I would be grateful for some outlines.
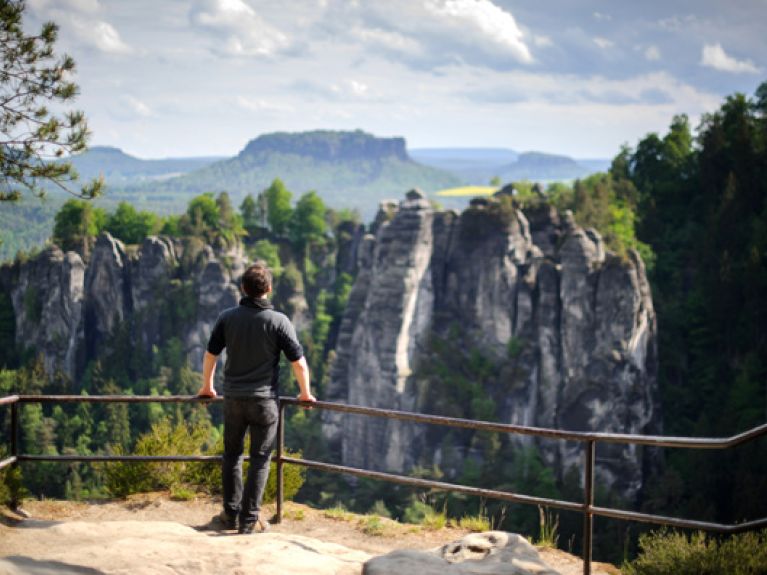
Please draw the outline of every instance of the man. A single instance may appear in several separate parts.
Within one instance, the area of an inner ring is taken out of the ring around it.
[[[258,521],[266,531],[268,523],[258,518],[269,471],[270,458],[278,423],[278,389],[280,352],[284,353],[290,363],[300,389],[298,400],[309,402],[317,401],[310,391],[310,377],[307,363],[291,322],[285,315],[274,310],[267,297],[272,291],[272,273],[265,265],[258,263],[246,269],[241,280],[241,289],[244,295],[238,306],[225,310],[218,318],[212,331],[203,361],[203,384],[197,395],[205,397],[217,396],[213,383],[218,355],[226,348],[227,354],[224,370],[224,455],[222,469],[223,495],[223,511],[219,517],[229,530],[237,527],[240,534],[252,534]],[[249,428],[250,432],[250,465],[244,488],[242,482],[242,458],[245,436]]]

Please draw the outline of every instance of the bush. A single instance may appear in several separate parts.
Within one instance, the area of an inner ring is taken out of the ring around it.
[[[17,464],[16,466],[10,466],[0,470],[0,505],[7,505],[12,507],[20,503],[22,499],[28,495],[24,487],[20,468]],[[4,459],[9,455],[4,449],[0,449],[0,460]]]
[[[369,511],[369,514],[387,518],[391,518],[391,514],[389,510],[386,506],[383,500],[380,499],[375,501],[375,502]]]
[[[105,472],[105,487],[112,496],[123,497],[135,493],[167,489],[174,493],[183,493],[192,487],[210,493],[221,493],[221,465],[219,461],[206,462],[166,462],[150,463],[120,462],[107,464]],[[211,448],[205,449],[208,442],[214,431],[206,422],[191,427],[183,422],[173,425],[166,419],[154,424],[150,431],[140,437],[134,450],[135,455],[223,455],[223,438],[219,437]],[[284,500],[291,500],[305,482],[305,468],[293,465],[284,465]],[[277,484],[276,461],[270,463],[270,472],[264,495],[264,502],[269,503],[276,499]],[[300,457],[302,453],[285,451],[287,456]],[[123,448],[115,447],[113,453],[123,454]],[[247,474],[248,462],[244,463],[243,474]],[[248,452],[249,438],[246,438],[245,454]]]
[[[731,575],[755,575],[767,573],[767,531],[740,534],[721,539],[699,532],[689,536],[683,533],[664,530],[639,536],[640,555],[637,559],[623,566],[623,573],[630,575],[661,575],[671,573],[678,575],[718,575],[724,573]]]
[[[195,467],[200,468],[201,464],[182,462],[161,462],[151,463],[117,462],[107,464],[105,471],[105,486],[108,492],[114,496],[123,497],[133,493],[144,492],[162,489],[173,489],[188,483],[195,483],[198,476]],[[208,425],[199,425],[190,428],[184,422],[172,425],[167,418],[153,425],[149,432],[139,438],[133,451],[135,455],[200,455],[211,430]],[[122,455],[125,451],[122,446],[113,446],[111,450],[115,455]]]
[[[209,493],[220,493],[222,488],[221,467],[220,462],[210,462],[199,466],[193,479],[193,483]],[[283,468],[284,474],[283,491],[285,500],[291,500],[303,485],[306,473],[304,467],[286,464]],[[264,493],[263,502],[270,503],[276,501],[277,483],[276,461],[272,460],[270,464],[270,471]],[[221,436],[209,454],[222,455],[224,451],[223,436]],[[285,450],[285,456],[300,458],[302,453]],[[243,476],[246,476],[250,464],[246,460],[243,465]],[[250,438],[246,437],[244,453],[248,454]]]

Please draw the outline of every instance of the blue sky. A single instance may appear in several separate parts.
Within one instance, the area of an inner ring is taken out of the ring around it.
[[[750,95],[767,77],[767,0],[669,0],[665,1],[571,0],[192,0],[27,0],[27,27],[32,30],[46,19],[60,24],[59,48],[75,57],[81,94],[75,106],[86,111],[93,133],[92,144],[114,145],[142,158],[236,154],[251,139],[265,132],[317,129],[362,129],[380,136],[405,136],[410,147],[501,147],[562,153],[581,158],[612,157],[623,143],[633,144],[649,131],[664,131],[675,113],[687,113],[696,125],[702,113],[715,110],[726,96],[739,91]]]

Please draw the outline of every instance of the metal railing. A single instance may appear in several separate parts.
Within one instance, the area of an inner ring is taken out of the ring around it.
[[[484,431],[524,435],[581,442],[584,447],[584,467],[583,471],[584,497],[582,502],[565,501],[496,490],[473,487],[362,469],[293,457],[285,456],[285,407],[291,405],[306,405],[294,398],[280,397],[276,455],[277,486],[276,523],[281,521],[284,504],[284,464],[292,464],[318,470],[386,481],[421,488],[430,488],[519,503],[537,505],[582,513],[584,518],[583,529],[583,573],[587,575],[591,574],[593,523],[594,516],[731,534],[767,527],[767,517],[732,525],[648,514],[598,506],[594,506],[594,480],[596,443],[614,443],[677,448],[702,449],[727,449],[767,435],[767,423],[729,438],[701,438],[648,436],[594,432],[575,432],[429,415],[320,401],[310,404],[313,408],[345,413]],[[11,417],[10,456],[0,461],[0,469],[26,461],[106,462],[117,461],[155,462],[160,461],[210,461],[221,460],[221,456],[194,455],[190,456],[82,455],[31,455],[18,453],[19,405],[25,403],[59,403],[78,402],[101,403],[204,403],[221,402],[221,397],[210,399],[191,396],[113,396],[49,395],[16,395],[0,398],[0,406],[11,405]]]

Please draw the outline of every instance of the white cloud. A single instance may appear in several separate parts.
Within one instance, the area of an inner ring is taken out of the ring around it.
[[[661,52],[659,48],[655,45],[651,45],[646,48],[644,52],[645,58],[649,61],[657,61],[661,59]]]
[[[224,41],[223,45],[214,47],[214,51],[237,56],[271,56],[289,47],[290,43],[289,38],[279,30],[268,23],[248,4],[242,0],[198,0],[190,12],[192,24],[211,31]]]
[[[102,21],[97,21],[89,26],[91,35],[89,41],[95,47],[104,52],[116,54],[123,54],[130,53],[132,50],[121,38],[116,29],[109,23]],[[80,37],[85,38],[85,33]]]
[[[351,2],[339,0],[330,4],[321,17],[321,28],[326,31],[328,42],[346,41],[359,42],[359,48],[415,69],[433,69],[455,64],[507,70],[516,66],[530,64],[534,59],[529,46],[536,45],[535,35],[519,26],[512,13],[498,6],[490,0],[388,0],[384,2]],[[542,36],[537,45],[547,45],[551,40]]]
[[[358,96],[364,96],[368,91],[368,86],[361,82],[354,80],[350,80],[349,83],[352,93]]]
[[[240,108],[250,111],[259,112],[290,112],[295,111],[293,107],[287,104],[256,98],[256,99],[243,96],[238,96],[235,101]]]
[[[553,42],[550,37],[543,35],[532,35],[532,43],[537,47],[543,48],[553,46]]]
[[[680,16],[676,15],[659,20],[657,23],[660,28],[667,31],[676,32],[689,29],[698,24],[698,19],[695,15]]]
[[[613,47],[614,43],[606,38],[600,37],[593,37],[593,41],[600,49],[605,50]]]
[[[124,101],[131,112],[132,112],[137,116],[146,118],[152,116],[152,112],[150,108],[142,101],[132,96],[125,96]]]
[[[352,35],[364,43],[370,45],[379,47],[385,50],[413,56],[423,54],[421,44],[415,40],[398,32],[379,28],[356,27],[352,31]]]
[[[109,54],[128,54],[134,50],[123,40],[115,27],[108,22],[98,18],[102,8],[98,0],[30,0],[29,5],[33,12],[43,19],[52,19],[61,25],[62,30],[74,33],[79,43]]]
[[[523,35],[512,14],[505,11],[488,0],[448,0],[444,1],[429,1],[425,4],[427,9],[456,27],[462,29],[465,35],[477,39],[508,53],[512,57],[521,63],[531,63],[533,58],[523,39]]]
[[[708,67],[718,70],[733,73],[740,73],[757,74],[761,71],[749,60],[739,60],[728,55],[724,50],[720,43],[712,44],[707,44],[703,46],[700,64],[701,66]]]
[[[93,14],[98,12],[101,8],[98,0],[28,0],[27,3],[31,9],[37,13],[47,11],[57,10],[69,12],[77,12],[83,14],[88,13]]]
[[[597,11],[593,13],[594,20],[595,19],[601,21],[610,21],[612,20],[612,16]]]
[[[141,121],[154,116],[153,110],[143,101],[131,95],[122,95],[109,103],[108,112],[111,118],[119,122],[141,124]]]
[[[499,84],[491,78],[476,78],[466,84],[482,85],[482,89],[465,91],[464,95],[473,101],[498,105],[513,104],[538,103],[554,107],[572,107],[597,105],[606,109],[615,108],[644,108],[663,109],[669,117],[680,110],[697,113],[715,108],[719,102],[718,96],[697,89],[665,72],[645,74],[623,79],[612,79],[602,76],[581,76],[566,74],[544,74],[518,71],[507,74],[505,83]],[[562,86],[568,86],[567,92],[562,90]]]
[[[301,95],[302,98],[308,98],[317,99],[329,102],[342,103],[380,101],[380,96],[376,95],[374,96],[368,84],[362,81],[354,79],[339,79],[335,81],[316,82],[309,80],[301,80],[293,83],[291,87],[294,92]]]

